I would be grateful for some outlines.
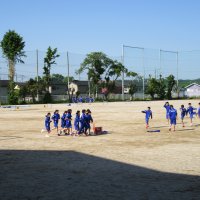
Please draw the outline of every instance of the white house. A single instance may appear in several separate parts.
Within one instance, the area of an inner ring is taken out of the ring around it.
[[[185,88],[185,96],[188,97],[200,97],[200,85],[195,83],[193,83],[191,84],[186,87]]]

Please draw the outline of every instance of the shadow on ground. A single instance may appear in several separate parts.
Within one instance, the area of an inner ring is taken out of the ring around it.
[[[200,199],[200,176],[195,176],[180,174],[166,173],[132,165],[92,156],[77,152],[69,151],[33,151],[11,150],[0,150],[0,199],[5,200],[9,199],[22,200],[26,199],[31,200],[39,199],[72,200],[80,199],[83,200],[93,200],[97,199],[102,200],[108,199],[133,200],[138,199],[147,200],[178,199],[182,200],[187,199]]]

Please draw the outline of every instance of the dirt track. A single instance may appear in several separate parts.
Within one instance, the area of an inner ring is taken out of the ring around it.
[[[0,195],[1,199],[200,199],[200,119],[195,118],[193,126],[189,126],[189,118],[185,119],[186,123],[186,127],[182,129],[179,118],[176,132],[169,132],[167,124],[165,120],[165,110],[163,107],[164,102],[152,102],[100,103],[91,104],[72,105],[73,116],[77,109],[90,108],[97,127],[101,126],[110,133],[106,135],[86,137],[57,136],[55,133],[49,138],[44,137],[45,134],[40,133],[44,123],[44,115],[49,111],[53,112],[55,109],[59,109],[61,113],[69,107],[65,104],[53,105],[51,109],[43,105],[36,105],[26,108],[19,108],[19,110],[14,110],[0,107]],[[161,130],[161,133],[147,133],[144,124],[144,115],[140,111],[147,108],[147,106],[151,106],[153,113],[153,120],[150,122],[151,130]],[[179,108],[183,102],[186,106],[189,101],[172,101],[175,108]],[[199,101],[192,100],[192,105],[197,106]]]

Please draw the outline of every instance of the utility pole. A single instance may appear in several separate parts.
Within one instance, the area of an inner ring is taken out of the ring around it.
[[[124,70],[122,73],[122,99],[124,102],[125,97],[124,99]],[[124,65],[124,45],[122,45],[122,55],[121,62],[122,60],[122,65]]]
[[[70,68],[69,63],[69,54],[67,50],[67,77],[68,87],[68,91],[69,103],[70,101],[70,90],[69,83],[70,85],[69,81],[70,83],[69,76],[69,72],[70,74],[69,70],[69,66]]]
[[[39,66],[38,59],[38,48],[36,51],[36,78],[37,84],[39,87],[39,82],[38,84],[39,80],[38,71]],[[38,87],[37,88],[37,101],[39,101],[39,96]]]

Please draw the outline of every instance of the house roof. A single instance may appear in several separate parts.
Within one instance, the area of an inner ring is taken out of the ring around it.
[[[191,83],[193,84],[190,84],[184,88],[186,89],[194,85],[198,86],[199,88],[200,86],[200,85],[196,83]]]
[[[79,86],[88,86],[88,81],[84,81],[74,80],[70,83],[74,83],[78,85]]]
[[[0,86],[3,87],[8,87],[9,83],[9,80],[0,80]],[[15,82],[15,84],[21,86],[25,84],[24,82]]]

